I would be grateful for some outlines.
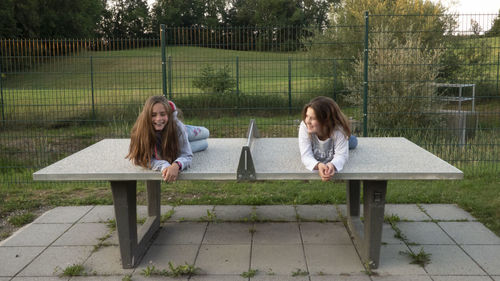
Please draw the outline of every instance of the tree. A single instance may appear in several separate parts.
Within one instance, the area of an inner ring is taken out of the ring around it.
[[[153,23],[153,30],[159,33],[159,28],[160,24],[165,24],[168,26],[184,27],[193,26],[199,26],[203,22],[205,9],[205,0],[193,0],[189,1],[181,0],[157,0],[153,5],[152,11]]]
[[[146,0],[113,0],[113,6],[111,9],[111,21],[107,21],[109,25],[106,29],[109,37],[120,38],[125,38],[130,37],[139,38],[144,37],[152,32],[151,27],[151,21]]]
[[[16,23],[14,11],[14,0],[4,0],[0,2],[0,38],[13,38],[17,36],[18,30],[16,26]]]
[[[99,22],[104,11],[104,6],[102,0],[82,0],[76,1],[54,0],[38,0],[38,12],[40,20],[38,37],[47,38],[63,37],[64,38],[79,38],[94,37],[98,28]]]
[[[480,25],[476,20],[472,19],[471,18],[470,24],[471,22],[471,29],[472,33],[476,36],[478,36],[480,35],[482,31],[482,27]]]
[[[444,14],[446,10],[441,4],[425,0],[342,0],[332,6],[329,13],[329,25],[326,29],[317,31],[315,36],[303,41],[309,51],[309,56],[314,59],[312,68],[319,75],[323,77],[334,77],[335,73],[341,76],[361,75],[355,72],[352,61],[358,59],[362,54],[364,45],[365,27],[365,10],[370,13],[369,22],[369,40],[376,36],[382,26],[390,33],[393,42],[403,45],[407,39],[407,33],[418,32],[420,44],[432,48],[442,43],[443,36],[450,33],[457,22],[451,17]],[[336,89],[341,90],[345,89],[344,85],[340,85],[343,81],[337,81]]]
[[[492,27],[484,34],[489,37],[500,36],[500,9],[498,12],[498,16],[494,19]]]

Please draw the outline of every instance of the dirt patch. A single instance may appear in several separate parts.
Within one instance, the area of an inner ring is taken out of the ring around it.
[[[7,239],[19,229],[23,227],[24,226],[15,226],[8,222],[10,217],[23,214],[26,211],[16,211],[14,212],[8,213],[8,214],[2,217],[0,217],[0,242]],[[32,214],[35,215],[35,219],[37,218],[53,207],[46,206],[42,206],[44,207],[41,207],[31,211]]]

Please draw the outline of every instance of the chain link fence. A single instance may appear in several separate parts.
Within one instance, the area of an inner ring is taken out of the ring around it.
[[[365,23],[349,26],[331,26],[327,28],[283,27],[223,27],[211,28],[161,27],[161,39],[60,40],[0,39],[0,92],[1,96],[0,175],[2,183],[30,183],[34,171],[104,138],[126,138],[146,98],[151,95],[165,95],[182,109],[185,123],[206,126],[211,132],[211,137],[244,137],[250,117],[256,119],[263,137],[296,137],[302,106],[315,96],[321,95],[333,97],[352,120],[355,133],[360,136],[401,136],[409,139],[469,173],[484,171],[498,172],[500,157],[500,92],[498,87],[500,59],[500,37],[488,36],[483,32],[459,24],[466,16],[365,15]],[[481,22],[492,22],[497,15],[477,15],[471,18]]]

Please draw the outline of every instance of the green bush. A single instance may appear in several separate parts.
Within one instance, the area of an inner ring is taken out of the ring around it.
[[[205,65],[201,70],[200,76],[196,77],[193,81],[193,86],[201,90],[205,93],[212,94],[224,94],[233,92],[236,85],[236,81],[233,77],[232,79],[230,67],[226,65],[222,68],[217,70],[209,65]]]
[[[368,97],[368,128],[418,128],[431,126],[440,120],[437,114],[433,114],[440,108],[437,102],[437,87],[432,86],[438,74],[439,66],[434,63],[442,54],[440,48],[432,49],[425,48],[416,34],[408,34],[404,43],[400,43],[400,41],[382,29],[374,38],[371,44],[371,48],[368,73],[369,86]],[[348,84],[353,94],[345,99],[360,107],[363,103],[363,83],[359,79],[360,75],[350,79]],[[362,73],[364,65],[363,59],[359,58],[355,64],[355,68],[358,73]]]

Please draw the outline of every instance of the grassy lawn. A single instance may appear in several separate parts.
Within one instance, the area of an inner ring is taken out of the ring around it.
[[[324,183],[320,181],[273,181],[246,183],[211,181],[179,181],[172,184],[162,184],[162,204],[178,205],[189,204],[215,204],[224,205],[243,204],[253,205],[276,204],[345,204],[345,184],[341,182],[334,182]],[[499,192],[500,180],[495,172],[486,172],[479,175],[467,176],[464,180],[442,181],[388,181],[387,203],[416,204],[436,203],[456,204],[469,212],[497,234],[500,235],[500,197]],[[28,217],[32,214],[39,215],[40,210],[46,210],[55,206],[112,204],[111,192],[108,183],[98,183],[34,183],[22,185],[14,185],[0,184],[0,217],[5,221],[17,221],[21,218]],[[147,198],[143,182],[138,185],[138,203],[145,206]],[[9,228],[4,226],[0,230],[0,237],[5,237],[9,235]]]

